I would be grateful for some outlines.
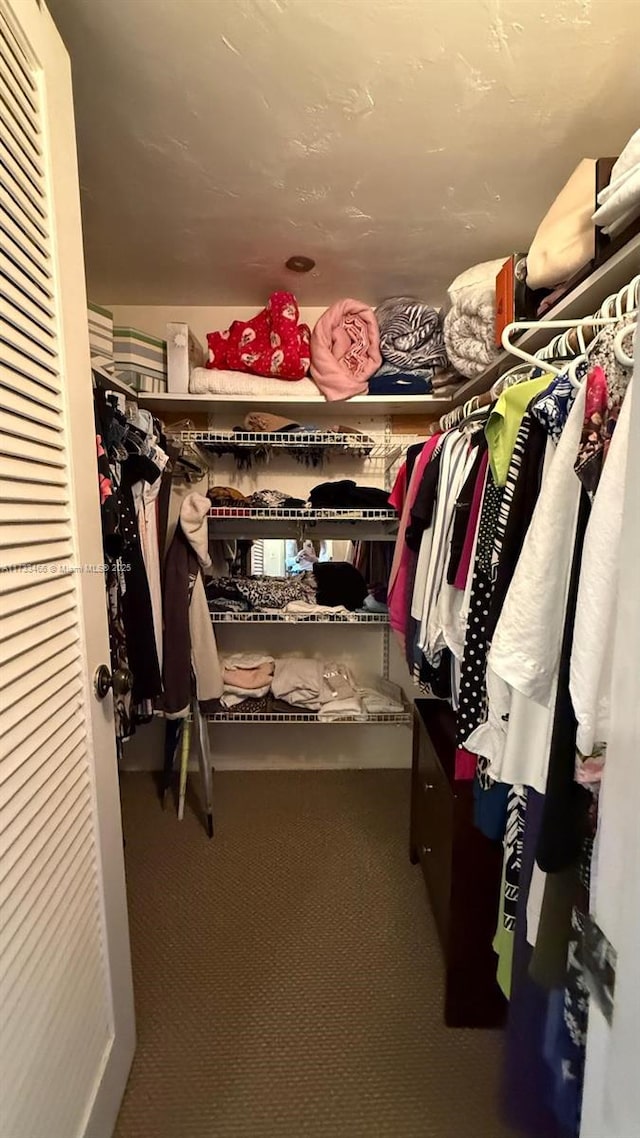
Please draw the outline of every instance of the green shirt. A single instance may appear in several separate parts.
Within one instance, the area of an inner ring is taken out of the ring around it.
[[[488,445],[490,466],[495,483],[499,486],[504,486],[516,439],[526,408],[534,396],[547,388],[554,377],[550,373],[539,378],[519,382],[502,392],[488,418],[485,428],[485,434]]]

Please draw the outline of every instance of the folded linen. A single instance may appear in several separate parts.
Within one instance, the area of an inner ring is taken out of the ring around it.
[[[207,335],[208,349],[207,369],[231,369],[256,375],[275,376],[288,380],[300,380],[307,374],[310,362],[310,331],[307,325],[299,322],[299,310],[295,296],[290,292],[276,291],[270,296],[264,309],[248,321],[235,320],[226,332],[212,332]]]
[[[503,257],[496,260],[480,263],[471,267],[459,274],[449,286],[447,291],[451,304],[455,303],[463,293],[470,289],[476,294],[487,292],[495,296],[495,290],[496,278],[508,257]]]
[[[440,311],[432,306],[410,297],[394,297],[383,301],[375,310],[380,332],[380,352],[383,362],[378,375],[408,372],[429,380],[436,370],[447,366],[447,358],[444,341]]]
[[[610,237],[614,237],[625,228],[640,215],[640,128],[630,138],[612,169],[609,184],[598,195],[598,208],[593,215],[593,221],[607,233]]]
[[[321,695],[323,688],[323,663],[319,660],[292,658],[276,659],[271,688],[274,698],[281,699],[295,706],[311,710],[319,710],[321,703]]]
[[[220,699],[221,704],[227,708],[235,707],[250,700],[263,698],[269,694],[271,685],[270,682],[258,688],[250,689],[224,685],[226,686]]]
[[[359,688],[358,693],[362,700],[363,706],[366,712],[371,715],[378,714],[398,714],[403,712],[404,708],[402,703],[386,693],[377,689],[369,688]]]
[[[557,196],[539,225],[527,255],[527,284],[530,289],[552,288],[573,276],[593,259],[595,252],[595,233],[592,217],[595,186],[595,174],[596,160],[583,158]]]
[[[484,286],[476,289],[466,289],[460,293],[446,317],[444,323],[444,332],[447,351],[452,364],[461,375],[471,378],[479,374],[497,358],[499,351],[495,344],[495,281],[494,292],[490,293]]]
[[[299,379],[292,388],[291,381],[272,377],[261,377],[234,370],[214,370],[203,368],[196,368],[191,371],[188,390],[192,394],[208,394],[231,395],[243,397],[258,396],[266,398],[273,396],[285,396],[291,398],[321,397],[318,387],[310,378]]]
[[[428,394],[432,391],[432,380],[416,373],[410,374],[405,372],[399,373],[390,373],[380,370],[369,380],[368,392],[369,396],[408,396]]]
[[[367,715],[361,701],[355,693],[350,696],[331,700],[321,706],[317,717],[319,722],[335,722],[346,719],[355,719],[359,721],[366,721]]]
[[[318,320],[311,336],[311,375],[328,401],[343,400],[355,395],[366,393],[368,381],[381,365],[378,323],[370,305],[348,298],[331,305]]]
[[[235,690],[240,689],[244,690],[259,689],[270,685],[274,669],[274,665],[273,662],[252,668],[240,667],[233,668],[225,666],[223,670],[224,690]]]

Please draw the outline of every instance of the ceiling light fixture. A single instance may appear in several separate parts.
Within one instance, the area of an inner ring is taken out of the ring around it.
[[[313,259],[302,255],[292,255],[285,263],[286,268],[293,272],[300,273],[308,273],[315,267],[316,263]]]

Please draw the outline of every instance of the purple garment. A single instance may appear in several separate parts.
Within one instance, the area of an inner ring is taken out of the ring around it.
[[[503,1080],[503,1106],[505,1119],[511,1127],[532,1138],[569,1138],[569,1132],[560,1126],[550,1105],[554,1100],[555,1078],[545,1059],[545,1044],[547,1032],[549,1005],[549,993],[537,985],[528,974],[532,950],[526,939],[526,909],[536,849],[541,825],[544,797],[529,788],[527,803],[519,894],[516,917],[511,998],[506,1032]]]

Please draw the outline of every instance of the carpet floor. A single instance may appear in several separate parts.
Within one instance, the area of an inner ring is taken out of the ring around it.
[[[152,778],[144,774],[123,774],[122,794],[138,1035],[137,1051],[116,1130],[116,1138],[465,1138],[509,1138],[497,1110],[501,1049],[500,1032],[445,1029],[442,1022],[442,961],[420,871],[409,863],[407,852],[409,777],[406,771],[348,771],[344,772],[223,772],[215,775],[216,838],[210,843],[202,827],[194,793],[180,825],[172,808],[161,812]]]

